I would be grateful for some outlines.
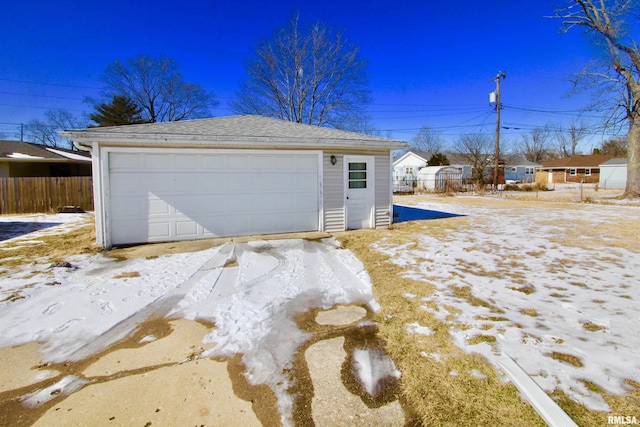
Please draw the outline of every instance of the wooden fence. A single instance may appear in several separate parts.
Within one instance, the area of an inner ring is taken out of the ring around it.
[[[74,206],[86,211],[93,211],[92,178],[87,176],[79,177],[36,177],[14,178],[0,178],[0,214],[40,213],[55,212],[62,207],[69,206]]]

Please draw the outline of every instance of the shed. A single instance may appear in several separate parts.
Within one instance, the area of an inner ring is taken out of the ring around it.
[[[604,189],[608,188],[613,189],[625,189],[627,180],[627,158],[614,158],[599,165],[600,169],[599,186]]]
[[[300,124],[258,116],[247,115],[217,118],[71,130],[60,132],[79,147],[92,150],[97,243],[106,248],[121,245],[247,235],[313,231],[333,232],[361,228],[388,227],[392,221],[391,155],[393,150],[405,148],[408,144],[404,142],[321,127]]]
[[[459,168],[451,166],[429,166],[421,168],[419,172],[418,171],[417,184],[419,190],[432,191],[446,191],[453,188],[459,188],[462,184],[463,173]]]

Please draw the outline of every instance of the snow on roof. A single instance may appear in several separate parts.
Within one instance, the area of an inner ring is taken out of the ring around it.
[[[51,152],[67,158],[72,160],[76,160],[90,162],[91,158],[84,155],[52,148],[51,147],[47,147],[46,149]]]
[[[6,155],[6,157],[10,158],[21,159],[44,159],[44,157],[32,156],[28,154],[26,154],[14,152],[14,153]]]

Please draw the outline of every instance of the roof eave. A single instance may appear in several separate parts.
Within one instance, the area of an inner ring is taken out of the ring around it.
[[[252,147],[262,148],[271,147],[294,148],[348,148],[397,149],[406,147],[410,144],[400,141],[390,140],[366,140],[307,138],[232,136],[198,135],[152,134],[117,134],[105,132],[63,131],[60,135],[73,141],[78,148],[83,147],[90,148],[94,141],[104,145],[117,144],[127,145],[136,144],[163,145],[174,145],[211,146],[229,148],[235,147],[240,148]]]

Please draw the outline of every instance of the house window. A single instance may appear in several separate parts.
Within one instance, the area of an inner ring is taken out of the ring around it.
[[[517,172],[517,168],[516,167],[512,167],[511,170],[511,172]]]
[[[532,175],[534,174],[534,170],[536,169],[527,167],[525,171],[525,174],[528,175]]]
[[[348,167],[349,171],[348,182],[348,187],[351,189],[361,189],[367,188],[367,179],[366,162],[356,162],[352,163],[350,162]]]
[[[570,170],[570,176],[577,176],[577,169],[573,168],[571,169]]]
[[[591,169],[589,168],[587,169],[585,169],[585,176],[591,176]]]
[[[406,167],[405,170],[405,175],[412,175],[413,173],[413,168],[411,167]]]

